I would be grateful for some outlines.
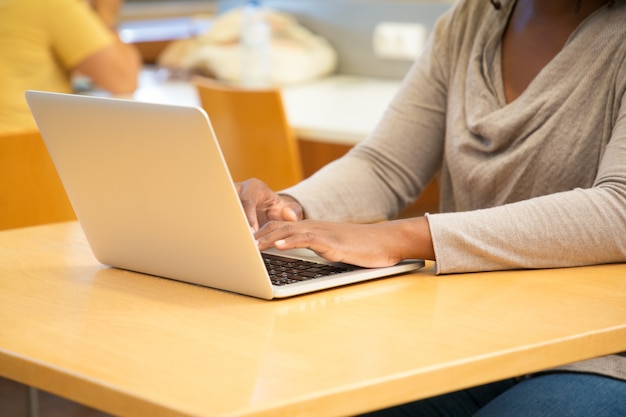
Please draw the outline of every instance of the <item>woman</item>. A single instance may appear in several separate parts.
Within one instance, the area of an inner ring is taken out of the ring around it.
[[[25,90],[31,89],[64,92],[72,92],[71,78],[73,73],[79,73],[90,78],[97,86],[115,93],[129,93],[135,91],[141,61],[138,51],[133,46],[122,43],[117,36],[115,26],[121,0],[59,0],[0,0],[0,133],[34,129],[35,125],[24,97]]]
[[[589,0],[512,0],[500,1],[461,0],[438,21],[428,46],[407,75],[400,90],[372,135],[344,157],[297,185],[277,195],[255,179],[238,184],[241,199],[261,250],[271,247],[281,249],[308,247],[330,260],[372,267],[388,265],[409,257],[435,260],[438,274],[509,269],[564,267],[626,261],[626,1]],[[626,358],[623,353],[581,362],[535,377],[506,381],[384,411],[388,415],[532,416],[626,415]],[[440,213],[416,218],[370,224],[393,216],[413,201],[436,174],[440,182]]]

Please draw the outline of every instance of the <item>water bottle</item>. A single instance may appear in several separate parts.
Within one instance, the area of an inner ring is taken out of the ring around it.
[[[269,86],[271,82],[270,44],[271,40],[271,29],[259,0],[248,0],[242,11],[242,24],[240,41],[242,54],[241,67],[241,83],[243,87],[260,88]]]

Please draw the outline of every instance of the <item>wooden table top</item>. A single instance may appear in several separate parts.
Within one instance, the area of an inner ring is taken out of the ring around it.
[[[591,357],[626,350],[626,264],[547,270],[515,271],[435,276],[431,264],[417,273],[370,282],[284,300],[266,301],[112,268],[99,264],[93,257],[81,229],[76,221],[0,232],[0,375],[120,416],[328,416],[354,414]]]

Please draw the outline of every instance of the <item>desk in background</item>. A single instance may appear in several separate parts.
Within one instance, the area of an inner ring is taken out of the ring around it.
[[[420,272],[272,302],[106,267],[94,260],[79,224],[72,222],[0,232],[0,375],[123,417],[168,416],[334,416],[355,414],[600,355],[626,350],[626,264],[561,269],[464,274],[434,277],[431,264]]]
[[[401,81],[344,75],[334,75],[306,83],[282,87],[282,95],[288,119],[298,138],[303,139],[340,145],[352,146],[365,138],[374,128],[399,88]],[[137,91],[130,97],[139,101],[198,106],[200,102],[194,87],[189,81],[169,78],[170,74],[167,70],[147,67],[141,72]]]

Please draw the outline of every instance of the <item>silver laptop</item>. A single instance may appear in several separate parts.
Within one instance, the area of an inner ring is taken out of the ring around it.
[[[328,262],[307,250],[259,252],[207,115],[201,108],[158,104],[116,99],[34,91],[27,91],[26,99],[92,250],[98,261],[106,265],[266,299],[281,298],[416,270],[425,264],[420,260],[403,262],[393,267],[369,269]],[[316,262],[318,272],[296,275],[291,270],[300,267],[300,260]],[[267,266],[267,259],[278,254],[283,266]],[[273,284],[268,270],[281,272]],[[328,275],[322,269],[338,267]]]

